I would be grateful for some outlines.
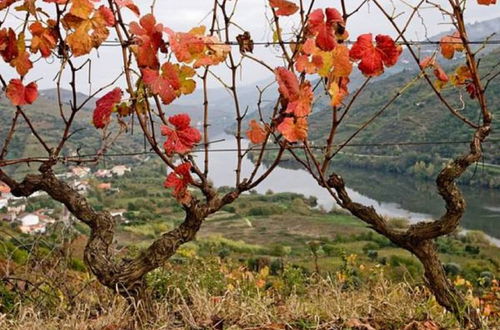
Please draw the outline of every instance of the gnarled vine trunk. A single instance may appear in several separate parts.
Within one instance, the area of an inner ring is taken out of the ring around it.
[[[84,260],[91,271],[101,283],[124,297],[129,303],[134,312],[135,324],[143,324],[153,317],[152,301],[149,294],[145,280],[146,274],[162,265],[173,255],[182,244],[193,240],[208,212],[215,212],[223,203],[227,203],[236,198],[237,194],[226,195],[224,199],[214,198],[212,202],[201,206],[194,202],[189,207],[185,207],[186,216],[184,221],[176,228],[164,234],[158,239],[146,250],[137,257],[131,260],[121,260],[116,257],[113,245],[115,222],[109,212],[96,212],[88,203],[86,199],[63,181],[57,178],[49,167],[41,167],[41,174],[27,176],[19,184],[0,170],[0,179],[10,185],[13,195],[27,197],[37,191],[45,191],[54,199],[64,204],[75,217],[90,227],[91,233],[84,252]]]

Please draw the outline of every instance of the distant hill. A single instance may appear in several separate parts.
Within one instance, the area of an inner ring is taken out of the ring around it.
[[[39,91],[39,97],[33,105],[25,107],[25,113],[40,131],[41,136],[52,146],[60,140],[64,127],[64,123],[59,113],[57,89],[48,89]],[[77,115],[72,128],[74,132],[61,154],[68,156],[93,154],[100,148],[102,131],[95,129],[92,124],[92,115],[96,100],[92,98]],[[24,121],[20,118],[20,123],[11,143],[6,159],[13,159],[27,157],[47,156],[44,152]],[[128,132],[122,135],[108,150],[109,154],[139,152],[150,149],[145,141],[137,121],[135,121],[133,127],[129,127]],[[165,111],[168,116],[179,113],[187,113],[191,116],[193,123],[201,128],[203,117],[203,109],[200,101],[200,105],[183,105],[173,104],[166,107]],[[0,95],[0,141],[3,141],[8,132],[15,109],[4,95]],[[210,128],[210,132],[215,135],[222,131],[225,125],[221,115],[213,109],[209,118],[213,124]],[[69,113],[69,104],[72,97],[72,91],[61,89],[61,98],[66,117]],[[105,158],[108,163],[129,163],[145,157],[122,157],[118,158]],[[26,168],[22,166],[13,166],[8,168],[9,171],[21,174],[25,172]],[[82,93],[77,93],[78,102],[85,100],[88,96]]]

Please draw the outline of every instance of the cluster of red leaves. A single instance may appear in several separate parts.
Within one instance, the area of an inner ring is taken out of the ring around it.
[[[93,123],[96,128],[101,129],[106,127],[109,123],[111,119],[111,115],[115,107],[121,100],[123,91],[120,88],[116,88],[111,91],[99,99],[96,103],[96,107],[93,114]]]
[[[190,172],[192,166],[190,162],[185,162],[180,165],[175,167],[173,172],[169,173],[164,183],[164,187],[173,189],[172,194],[177,200],[183,204],[188,204],[191,200],[191,195],[187,188],[189,184],[194,183]]]
[[[457,87],[464,87],[467,92],[472,99],[477,97],[478,93],[476,86],[473,81],[472,73],[468,67],[464,65],[457,68],[450,78],[448,76],[435,60],[434,58],[425,58],[420,64],[422,69],[431,66],[435,68],[434,73],[437,78],[436,87],[440,89],[450,82]],[[463,52],[465,48],[459,32],[458,31],[453,34],[445,36],[440,40],[440,51],[442,56],[447,59],[453,59],[456,52]]]
[[[299,7],[294,3],[290,1],[284,0],[269,0],[269,5],[275,10],[275,14],[278,16],[289,16],[295,14],[299,9]]]
[[[402,52],[402,47],[396,44],[390,36],[384,35],[377,35],[375,39],[376,44],[373,43],[373,37],[371,33],[360,35],[352,47],[349,54],[351,58],[356,61],[360,61],[358,67],[365,76],[372,77],[381,75],[384,71],[384,66],[389,67],[396,64]]]
[[[24,86],[22,81],[19,79],[12,79],[9,83],[6,90],[6,95],[13,105],[18,106],[26,105],[31,104],[37,99],[38,95],[37,84],[34,82],[29,83],[28,85]]]
[[[167,137],[167,138],[164,144],[164,148],[167,155],[171,156],[175,153],[180,154],[185,154],[190,152],[193,148],[201,139],[201,135],[198,130],[190,126],[191,118],[186,114],[179,114],[170,117],[168,121],[174,128],[164,125],[161,128],[162,135]]]

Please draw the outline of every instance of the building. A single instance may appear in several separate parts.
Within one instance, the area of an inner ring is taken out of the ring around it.
[[[111,183],[101,183],[97,185],[97,188],[101,190],[111,190],[112,186]]]
[[[21,226],[20,224],[19,228],[23,233],[27,234],[40,233],[44,233],[46,229],[46,224],[41,222],[39,216],[35,214],[28,214],[20,218]]]
[[[95,174],[96,177],[101,178],[108,178],[112,177],[113,173],[112,174],[111,170],[103,169],[99,169]]]
[[[75,167],[71,169],[72,175],[80,178],[83,178],[91,174],[91,169],[87,167],[82,167],[78,166],[80,167]]]
[[[5,183],[2,181],[0,181],[0,196],[3,196],[5,194],[9,194],[11,191],[10,187]]]
[[[119,176],[123,176],[126,172],[130,172],[131,170],[132,169],[124,165],[116,165],[118,166],[114,166],[111,170],[111,172],[115,175]]]

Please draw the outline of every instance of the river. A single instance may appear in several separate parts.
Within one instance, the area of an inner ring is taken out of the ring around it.
[[[352,199],[366,205],[371,205],[382,215],[393,217],[406,218],[412,222],[434,219],[438,218],[445,210],[444,203],[437,193],[434,182],[417,180],[408,176],[396,175],[363,169],[341,168],[336,169],[344,178]],[[474,230],[481,230],[493,238],[496,244],[500,244],[500,190],[461,186],[467,202],[467,209],[462,221],[462,225],[465,229]],[[316,197],[319,205],[328,210],[336,206],[332,198],[327,191],[316,184],[306,170],[277,167],[255,190],[260,193],[264,193],[270,190],[274,192],[293,192]],[[234,172],[236,161],[236,152],[210,152],[210,177],[216,186],[234,186],[235,180]],[[212,149],[218,150],[235,148],[235,138],[228,135],[223,135],[214,139],[224,141],[213,144]],[[242,171],[243,177],[248,177],[253,169],[253,163],[246,157],[242,164]],[[242,142],[246,148],[247,141]],[[201,155],[199,165],[204,157]],[[260,172],[264,171],[263,167]]]

